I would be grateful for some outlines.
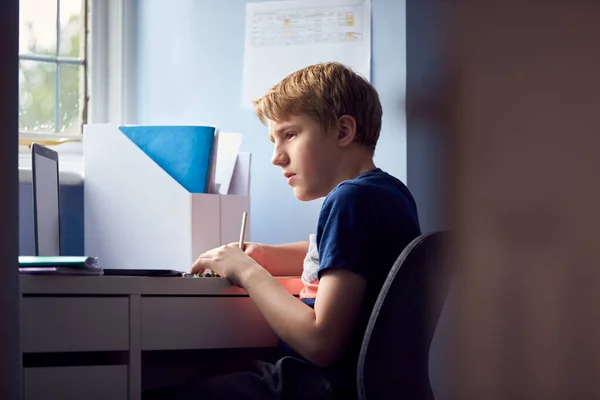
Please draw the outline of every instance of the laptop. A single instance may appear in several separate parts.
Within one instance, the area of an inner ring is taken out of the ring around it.
[[[102,269],[98,264],[97,259],[89,257],[75,256],[66,257],[62,255],[61,245],[59,176],[58,153],[53,150],[36,143],[31,145],[32,166],[33,212],[34,244],[34,256],[25,256],[19,255],[19,269],[21,273],[34,274],[90,274],[97,275],[102,274]]]
[[[34,225],[34,244],[36,256],[61,256],[60,214],[59,171],[59,160],[57,152],[34,142],[31,148],[32,164],[33,207]]]

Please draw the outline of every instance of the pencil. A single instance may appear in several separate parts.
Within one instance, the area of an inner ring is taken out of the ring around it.
[[[247,213],[243,211],[241,228],[239,242],[239,248],[243,250],[244,244],[245,231],[246,227],[247,217]]]

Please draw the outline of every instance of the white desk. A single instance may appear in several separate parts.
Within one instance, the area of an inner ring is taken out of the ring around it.
[[[168,278],[89,276],[32,276],[22,275],[20,279],[21,291],[21,346],[24,359],[38,356],[45,361],[39,365],[29,365],[24,360],[23,377],[23,396],[25,400],[57,398],[64,399],[139,399],[141,391],[141,356],[143,351],[230,348],[253,348],[274,346],[278,339],[245,292],[222,278]],[[293,277],[276,278],[292,294],[298,294],[302,285],[299,278]],[[113,362],[104,360],[94,365],[94,357],[101,359],[103,355],[113,355],[122,361]],[[83,365],[77,363],[77,356],[87,355],[92,354]]]

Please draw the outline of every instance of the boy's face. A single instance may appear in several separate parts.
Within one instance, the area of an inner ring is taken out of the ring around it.
[[[306,115],[296,115],[280,121],[269,121],[268,127],[271,141],[274,143],[273,164],[282,168],[284,178],[293,189],[296,197],[302,201],[308,201],[325,196],[333,189],[337,154],[339,149],[337,145],[336,135],[324,131],[318,123]]]

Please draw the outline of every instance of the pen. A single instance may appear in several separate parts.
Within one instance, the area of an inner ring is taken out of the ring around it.
[[[243,250],[244,244],[244,239],[246,226],[247,218],[247,213],[243,211],[241,228],[239,242],[239,248]]]

